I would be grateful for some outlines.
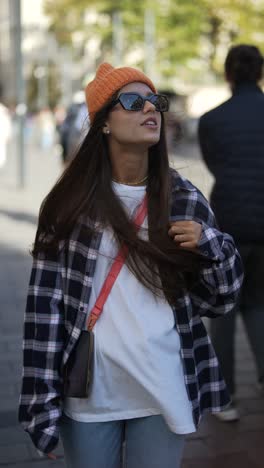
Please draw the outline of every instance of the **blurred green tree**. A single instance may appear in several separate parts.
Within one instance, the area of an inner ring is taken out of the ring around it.
[[[46,80],[46,97],[45,95],[46,102],[42,102],[42,105],[46,106],[52,109],[57,105],[61,96],[61,93],[59,85],[59,76],[58,69],[55,63],[49,61],[47,65],[47,69],[45,72],[47,73]],[[34,112],[38,111],[41,102],[40,89],[40,82],[36,72],[39,68],[39,64],[35,62],[32,64],[26,86],[27,102],[28,108],[30,112]]]
[[[203,57],[208,65],[209,69],[216,75],[222,74],[223,63],[227,50],[231,44],[234,45],[238,43],[250,43],[254,44],[264,51],[264,34],[263,30],[264,14],[264,0],[197,0],[196,4],[202,9],[202,36],[204,40]]]
[[[100,44],[100,59],[111,60],[113,48],[113,40],[115,33],[113,26],[115,16],[118,12],[122,21],[122,34],[117,41],[121,51],[125,51],[126,55],[132,54],[135,65],[144,66],[144,18],[147,10],[155,16],[155,44],[153,44],[158,60],[158,70],[165,76],[171,76],[184,68],[193,69],[193,73],[208,71],[215,76],[222,74],[223,61],[227,50],[231,43],[246,42],[254,43],[264,50],[264,35],[263,31],[264,11],[264,0],[161,0],[157,1],[143,0],[139,2],[132,0],[77,0],[56,0],[45,0],[45,12],[50,18],[50,28],[61,45],[73,46],[74,53],[82,54],[88,41],[97,38]]]

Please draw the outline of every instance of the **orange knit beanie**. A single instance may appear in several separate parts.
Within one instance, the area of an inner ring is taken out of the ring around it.
[[[91,123],[93,122],[95,114],[98,112],[111,97],[117,91],[124,86],[132,82],[142,82],[149,86],[151,90],[155,93],[157,92],[155,87],[151,80],[142,72],[134,68],[129,67],[115,68],[107,63],[102,63],[98,68],[95,78],[86,86],[85,91],[86,100],[88,108]]]

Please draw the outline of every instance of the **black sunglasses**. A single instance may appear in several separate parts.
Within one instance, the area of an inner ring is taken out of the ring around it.
[[[114,107],[119,102],[125,110],[132,111],[139,111],[143,109],[146,101],[151,102],[155,107],[156,111],[161,112],[167,112],[169,109],[169,103],[168,99],[165,95],[155,94],[151,94],[147,96],[143,96],[137,93],[121,93],[116,100],[112,102],[110,108]]]

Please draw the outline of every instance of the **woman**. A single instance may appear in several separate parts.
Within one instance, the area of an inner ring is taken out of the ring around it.
[[[20,421],[38,449],[52,458],[61,432],[67,466],[77,468],[121,468],[122,445],[125,440],[124,462],[127,468],[174,468],[180,466],[185,434],[195,432],[204,411],[219,411],[230,402],[213,350],[200,316],[216,317],[232,310],[243,279],[241,262],[231,237],[218,231],[212,212],[202,194],[189,182],[169,168],[164,135],[163,112],[168,110],[166,97],[157,95],[153,82],[138,70],[126,67],[116,69],[105,63],[99,66],[95,79],[85,89],[91,124],[90,130],[76,156],[43,203],[33,251],[34,262],[30,283],[25,324],[24,374],[20,410]],[[102,314],[94,327],[95,349],[92,387],[88,398],[63,398],[63,370],[73,351],[120,246],[127,246],[128,255],[105,303]],[[147,193],[147,215],[138,231],[132,220]]]

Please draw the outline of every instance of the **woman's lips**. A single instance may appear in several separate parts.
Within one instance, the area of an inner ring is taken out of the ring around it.
[[[146,126],[150,128],[157,128],[158,124],[157,126],[157,120],[154,118],[150,118],[150,117],[147,119],[140,125],[145,126]]]

